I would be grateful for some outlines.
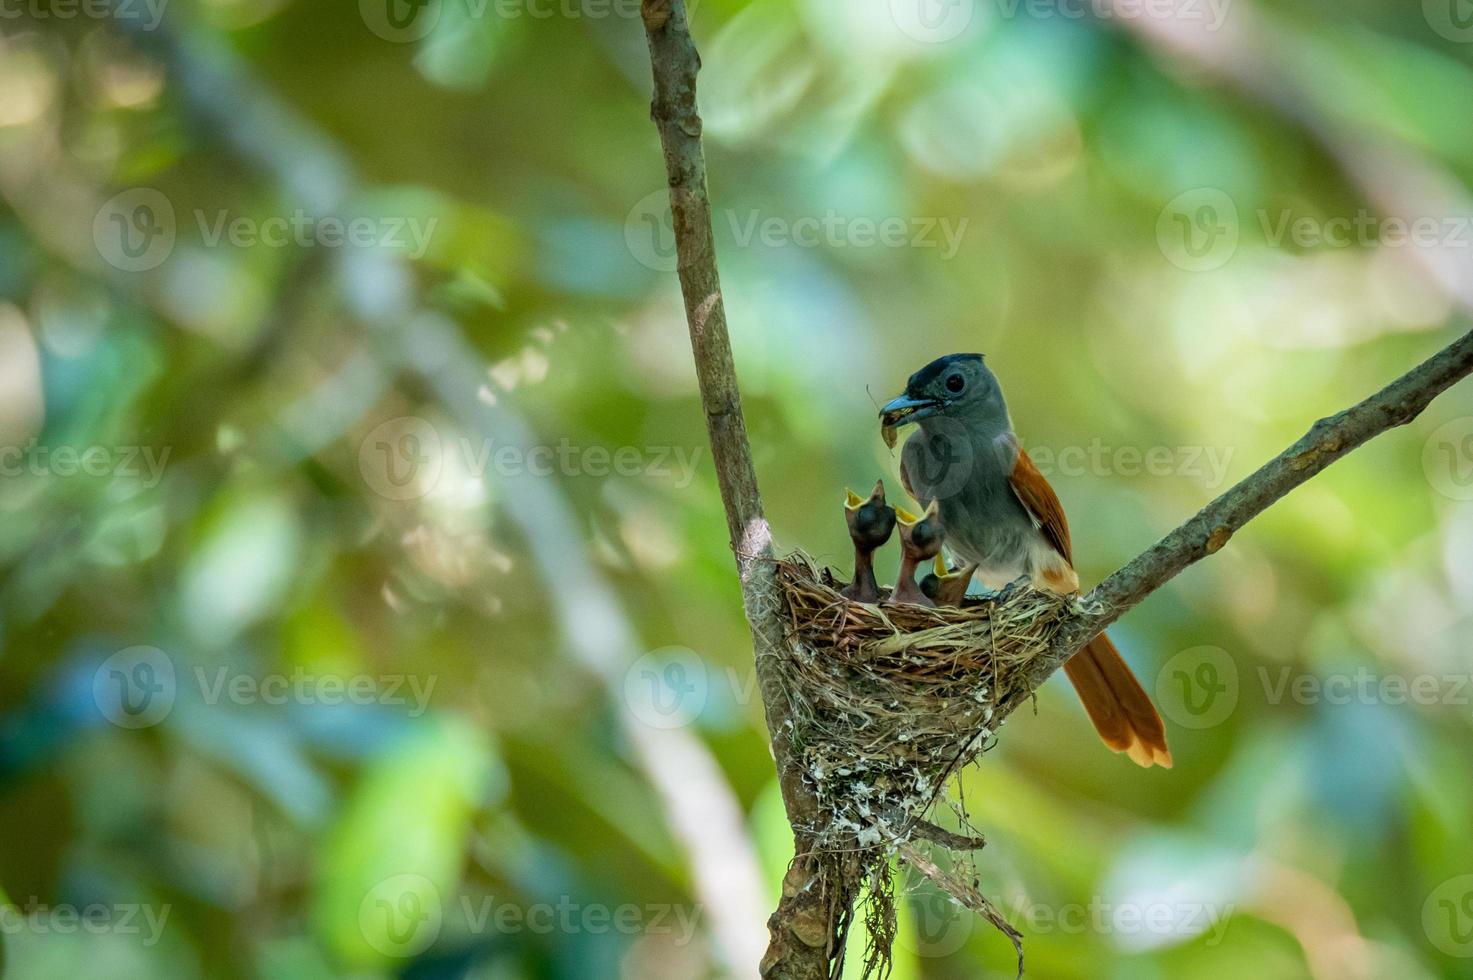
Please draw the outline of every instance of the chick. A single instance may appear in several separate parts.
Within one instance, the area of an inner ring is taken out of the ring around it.
[[[891,601],[934,607],[934,602],[923,594],[917,585],[914,576],[919,567],[939,554],[944,536],[936,503],[933,499],[922,516],[918,517],[898,508],[896,512],[900,532],[902,559]]]
[[[967,564],[954,571],[949,571],[942,556],[938,554],[934,560],[934,571],[923,578],[920,585],[922,593],[935,602],[939,606],[961,606],[972,577],[979,566],[974,563]]]
[[[869,499],[861,498],[851,490],[846,493],[845,518],[855,550],[855,564],[853,580],[841,593],[845,598],[862,603],[873,603],[879,601],[880,593],[873,569],[873,552],[888,542],[896,523],[896,510],[886,505],[883,481],[878,481]]]

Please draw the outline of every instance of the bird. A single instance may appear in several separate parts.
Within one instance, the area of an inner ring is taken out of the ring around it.
[[[924,563],[939,554],[943,538],[942,525],[934,499],[920,518],[899,507],[895,508],[900,532],[902,559],[891,598],[892,602],[931,606],[936,604],[920,590],[915,581],[915,572]]]
[[[900,469],[903,486],[911,496],[938,509],[947,533],[947,548],[962,561],[978,564],[977,574],[990,589],[1006,589],[1022,578],[1034,587],[1066,595],[1079,592],[1069,527],[1059,498],[1017,440],[1000,383],[980,353],[958,353],[938,358],[909,377],[905,391],[880,409],[882,429],[918,424],[902,449]],[[1065,663],[1065,670],[1103,742],[1143,767],[1173,765],[1161,717],[1110,639],[1102,632]]]
[[[942,555],[938,554],[934,560],[934,572],[923,577],[920,590],[938,606],[960,606],[965,595],[969,584],[978,567],[975,563],[968,563],[955,570],[949,570]]]
[[[886,504],[883,480],[878,480],[869,499],[861,498],[851,490],[846,491],[845,518],[855,550],[855,565],[853,579],[841,592],[844,597],[853,601],[865,603],[877,603],[881,596],[873,569],[873,553],[888,542],[896,524],[896,510]]]

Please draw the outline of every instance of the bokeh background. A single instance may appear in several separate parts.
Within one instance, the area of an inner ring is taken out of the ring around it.
[[[782,817],[681,314],[642,27],[630,0],[97,0],[3,0],[0,13],[0,880],[6,976],[18,978],[682,978],[752,976],[790,839]],[[1088,4],[1057,0],[700,0],[692,12],[722,276],[758,471],[778,541],[846,565],[842,490],[896,474],[873,413],[919,365],[947,351],[984,351],[1006,386],[1017,428],[1068,507],[1083,576],[1095,583],[1324,416],[1371,392],[1466,329],[1473,304],[1472,16],[1462,0],[1396,4],[1233,0]],[[1299,491],[1127,616],[1114,634],[1167,717],[1177,768],[1143,772],[1101,747],[1067,685],[1053,681],[960,788],[990,846],[976,862],[983,888],[1025,933],[1032,977],[1419,978],[1473,976],[1473,386],[1464,385]],[[1013,975],[1007,941],[917,884],[903,906],[896,980]]]

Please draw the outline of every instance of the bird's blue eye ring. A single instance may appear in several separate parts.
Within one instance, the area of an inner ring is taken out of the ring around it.
[[[962,375],[958,374],[953,374],[946,379],[945,385],[948,391],[954,393],[958,393],[962,391],[965,386],[965,381]]]

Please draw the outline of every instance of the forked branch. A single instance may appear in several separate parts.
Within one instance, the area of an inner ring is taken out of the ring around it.
[[[822,980],[842,951],[833,947],[834,924],[849,915],[812,874],[810,829],[819,825],[816,800],[804,782],[792,742],[791,709],[772,660],[784,643],[783,599],[775,572],[770,532],[764,517],[742,413],[717,269],[695,84],[701,61],[690,35],[684,0],[643,0],[642,10],[655,79],[651,114],[660,134],[667,169],[680,280],[698,379],[731,539],[741,579],[745,612],[754,633],[758,677],[784,800],[799,857],[785,880],[780,905],[769,921],[771,944],[762,964],[762,976],[776,980]],[[1034,690],[1087,641],[1189,565],[1219,550],[1240,528],[1280,498],[1374,436],[1416,418],[1438,394],[1473,371],[1473,335],[1469,333],[1362,403],[1316,423],[1302,439],[1240,482],[1088,594],[1074,620],[1059,633],[1053,647],[1028,665],[1026,691]],[[974,889],[960,895],[949,886],[954,896],[990,919],[1016,941],[1016,933]],[[900,852],[916,869],[946,887],[950,879],[912,845],[904,844]],[[1026,694],[999,710],[1004,717]]]

